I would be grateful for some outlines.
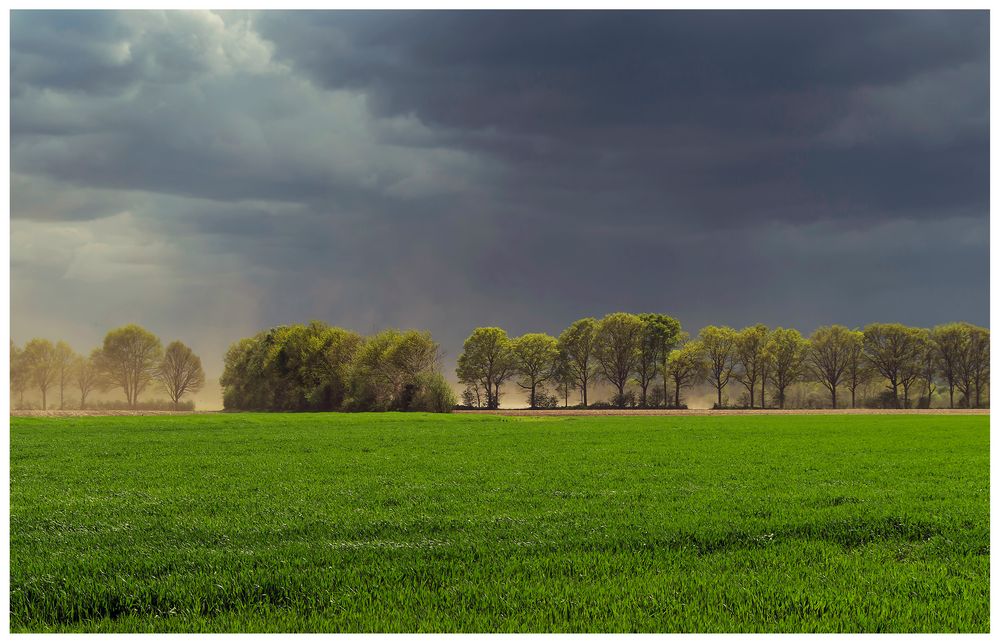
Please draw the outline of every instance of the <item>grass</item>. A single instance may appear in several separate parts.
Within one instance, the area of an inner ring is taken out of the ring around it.
[[[519,417],[402,415],[245,415],[150,417],[11,418],[11,629],[22,631],[989,631],[989,417],[978,416]]]

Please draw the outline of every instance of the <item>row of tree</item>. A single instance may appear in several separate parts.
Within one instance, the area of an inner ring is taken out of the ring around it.
[[[345,410],[358,411],[418,410],[433,412],[448,412],[456,405],[455,394],[439,372],[440,350],[428,331],[387,329],[370,337],[313,320],[308,324],[277,326],[236,342],[226,351],[222,380],[224,408],[234,410],[313,411]]]
[[[88,397],[97,392],[119,389],[124,393],[129,408],[137,408],[140,394],[153,384],[161,386],[174,406],[178,406],[184,396],[197,393],[206,381],[200,358],[181,341],[173,341],[164,349],[159,338],[141,326],[130,324],[108,332],[101,346],[92,350],[88,355],[77,355],[66,342],[37,338],[28,341],[23,348],[10,341],[10,388],[23,408],[25,391],[33,389],[40,393],[42,410],[47,409],[49,391],[57,388],[59,395],[59,409],[66,408],[68,390],[79,396],[79,408],[86,408]]]
[[[588,318],[574,322],[556,338],[539,332],[511,338],[500,327],[476,328],[464,344],[457,368],[458,380],[467,386],[462,397],[468,406],[499,408],[503,385],[512,380],[526,392],[530,407],[552,406],[552,397],[543,392],[544,382],[554,382],[568,400],[569,390],[578,390],[582,407],[588,407],[588,391],[596,382],[608,383],[614,390],[612,406],[683,406],[682,392],[705,381],[714,389],[717,407],[725,407],[724,394],[733,383],[742,386],[742,406],[767,407],[768,403],[785,408],[789,387],[800,382],[816,382],[829,392],[831,407],[838,408],[838,391],[849,390],[851,407],[856,407],[858,391],[872,383],[882,381],[886,406],[909,409],[914,394],[919,391],[918,406],[929,406],[939,384],[947,386],[949,407],[955,408],[958,391],[960,406],[984,406],[989,374],[989,330],[959,321],[924,330],[893,323],[877,323],[853,330],[840,325],[820,327],[808,339],[792,327],[771,329],[761,323],[741,330],[709,325],[690,339],[675,318],[655,313],[634,314],[618,312],[600,319]]]

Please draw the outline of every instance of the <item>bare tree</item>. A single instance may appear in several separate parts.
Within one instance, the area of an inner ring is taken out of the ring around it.
[[[200,358],[188,347],[179,341],[174,341],[168,345],[156,374],[176,409],[183,395],[197,393],[203,386],[205,382],[205,377]]]

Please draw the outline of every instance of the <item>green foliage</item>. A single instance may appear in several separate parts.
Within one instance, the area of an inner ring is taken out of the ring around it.
[[[225,409],[290,411],[375,410],[409,410],[419,396],[421,405],[450,409],[454,406],[454,396],[445,399],[438,387],[439,381],[431,376],[437,373],[438,347],[427,331],[388,329],[366,339],[348,330],[313,321],[306,325],[279,326],[233,343],[226,354],[222,381]]]
[[[737,331],[727,326],[707,326],[700,331],[699,340],[708,364],[708,378],[717,392],[717,406],[723,407],[723,391],[731,379],[735,365],[735,354]]]
[[[499,408],[502,385],[517,372],[512,343],[505,330],[495,327],[482,327],[475,329],[463,345],[463,351],[457,362],[457,373],[460,383],[470,385],[480,386],[485,393],[486,407],[492,409]]]
[[[635,372],[641,353],[641,346],[645,324],[639,316],[631,313],[617,312],[605,316],[598,324],[595,337],[594,352],[602,377],[617,390],[616,403],[623,407],[626,402],[625,387]]]
[[[557,342],[555,338],[543,333],[529,333],[512,340],[511,348],[515,369],[521,377],[517,384],[529,392],[529,407],[534,408],[538,407],[536,395],[538,387],[556,373],[559,354]]]
[[[12,418],[10,434],[10,624],[12,631],[346,631],[847,632],[990,631],[990,436],[987,416],[795,416],[530,418],[409,414],[217,414],[159,417]]]
[[[162,345],[159,339],[151,332],[136,324],[129,324],[108,332],[104,339],[98,361],[99,367],[107,381],[123,391],[129,406],[135,407],[141,394],[156,376],[162,354]]]
[[[559,335],[558,346],[562,361],[565,367],[567,380],[572,380],[580,390],[584,408],[588,405],[588,388],[596,373],[596,359],[593,355],[594,351],[594,344],[598,322],[593,318],[584,318],[574,322]]]

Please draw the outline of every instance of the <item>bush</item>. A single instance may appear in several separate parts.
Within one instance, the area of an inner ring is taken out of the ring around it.
[[[451,387],[440,373],[430,373],[419,376],[415,385],[413,385],[412,394],[409,398],[407,407],[401,410],[442,413],[451,412],[457,405],[457,400]]]

